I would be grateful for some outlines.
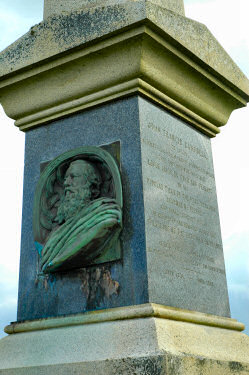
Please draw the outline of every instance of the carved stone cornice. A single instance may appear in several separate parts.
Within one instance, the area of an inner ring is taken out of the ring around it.
[[[126,2],[121,4],[82,10],[58,17],[51,17],[37,26],[0,54],[0,101],[7,115],[16,120],[16,125],[25,131],[60,117],[125,96],[139,94],[161,105],[210,137],[215,136],[219,131],[219,127],[225,125],[232,111],[245,105],[249,99],[249,83],[247,79],[210,33],[205,26],[154,4],[147,2]]]

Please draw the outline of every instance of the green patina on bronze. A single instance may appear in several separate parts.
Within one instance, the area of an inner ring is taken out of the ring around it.
[[[119,170],[116,162],[110,153],[99,147],[85,146],[62,154],[48,164],[41,174],[35,193],[33,224],[34,238],[40,255],[39,268],[41,272],[46,273],[58,271],[66,271],[91,265],[120,259],[121,251],[119,237],[122,226],[122,207],[123,203],[121,179]]]

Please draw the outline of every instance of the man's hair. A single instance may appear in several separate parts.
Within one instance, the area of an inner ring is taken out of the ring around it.
[[[80,159],[71,162],[70,165],[78,165],[82,167],[84,171],[84,174],[89,185],[89,188],[91,192],[91,199],[97,199],[100,194],[101,177],[99,172],[97,168],[94,165],[94,164],[88,161]]]

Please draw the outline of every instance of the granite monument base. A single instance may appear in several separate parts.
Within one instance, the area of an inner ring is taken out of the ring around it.
[[[249,337],[240,332],[244,326],[233,319],[226,318],[153,304],[142,305],[91,312],[64,317],[44,319],[13,324],[5,328],[7,332],[13,333],[0,341],[0,375],[45,375],[50,374],[71,375],[89,375],[102,374],[109,375],[128,374],[159,375],[163,374],[172,375],[230,375],[235,374],[244,375],[249,373]]]

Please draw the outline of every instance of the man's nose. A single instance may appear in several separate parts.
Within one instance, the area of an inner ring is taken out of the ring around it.
[[[64,182],[64,186],[66,187],[70,185],[72,181],[70,176],[66,176],[68,177],[65,177]]]

